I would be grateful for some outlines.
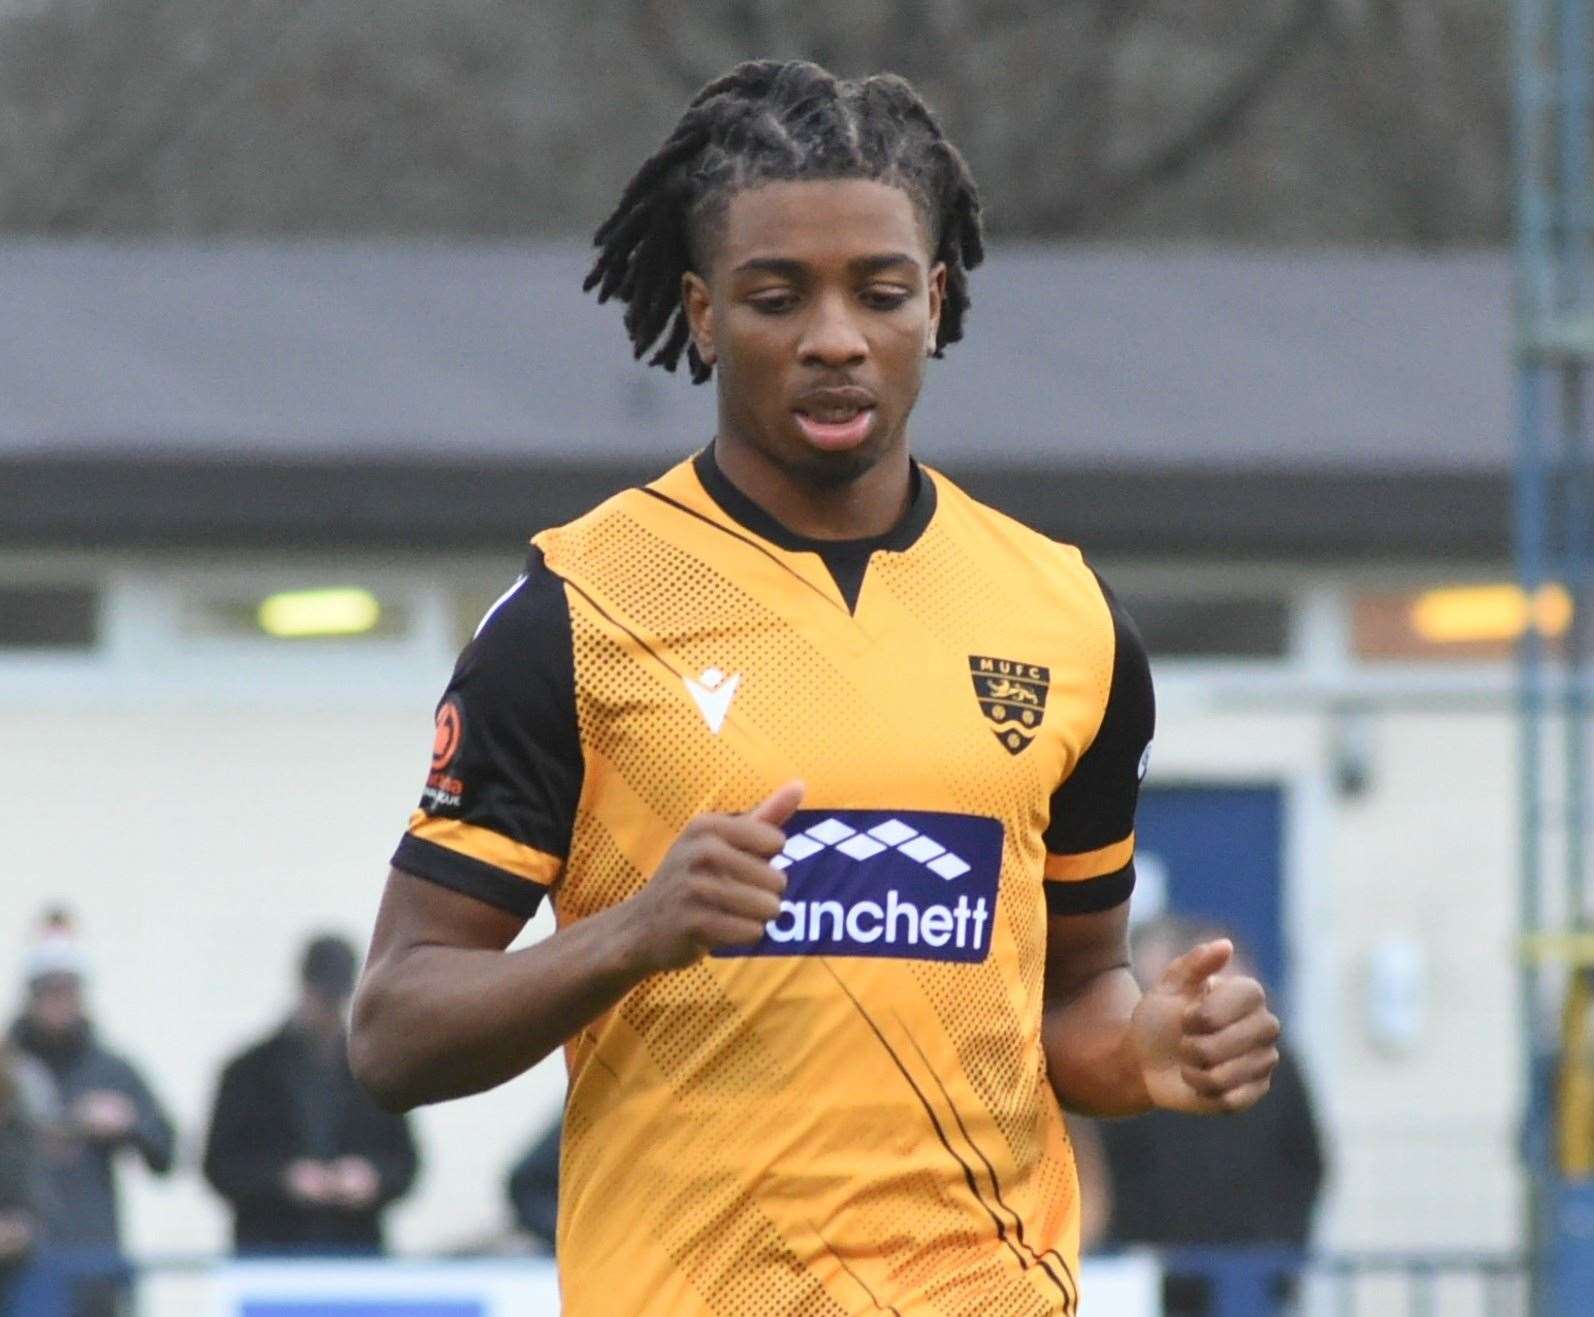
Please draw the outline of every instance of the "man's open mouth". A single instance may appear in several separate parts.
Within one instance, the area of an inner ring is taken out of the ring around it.
[[[794,412],[800,427],[808,441],[815,446],[828,451],[845,449],[857,446],[867,439],[874,426],[876,413],[874,406],[821,406]]]

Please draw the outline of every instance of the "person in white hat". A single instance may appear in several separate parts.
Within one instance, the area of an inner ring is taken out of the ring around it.
[[[48,1125],[44,1145],[48,1198],[43,1240],[50,1246],[106,1250],[108,1255],[121,1247],[115,1165],[128,1151],[141,1157],[153,1172],[164,1175],[174,1163],[175,1139],[172,1124],[138,1071],[128,1060],[106,1049],[97,1039],[85,1005],[87,961],[69,915],[55,909],[45,914],[40,935],[24,956],[24,1007],[10,1034],[14,1045],[39,1063],[54,1085],[59,1115]],[[124,1288],[119,1280],[96,1279],[78,1285],[72,1317],[110,1317],[118,1311]]]

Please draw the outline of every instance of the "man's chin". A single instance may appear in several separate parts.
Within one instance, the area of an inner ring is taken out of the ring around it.
[[[868,444],[855,449],[840,451],[828,451],[806,448],[795,457],[787,469],[793,477],[811,488],[826,490],[840,489],[852,484],[875,466],[883,455]]]
[[[891,452],[900,436],[900,432],[890,426],[882,425],[862,443],[855,447],[837,450],[820,448],[802,440],[794,445],[783,445],[786,460],[781,463],[791,477],[812,489],[830,491],[844,488],[867,474]]]

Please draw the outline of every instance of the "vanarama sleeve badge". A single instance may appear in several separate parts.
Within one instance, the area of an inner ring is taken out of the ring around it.
[[[431,811],[455,809],[460,806],[464,789],[463,783],[452,770],[458,758],[464,734],[463,711],[459,699],[451,694],[438,706],[430,769],[423,795],[423,807]]]

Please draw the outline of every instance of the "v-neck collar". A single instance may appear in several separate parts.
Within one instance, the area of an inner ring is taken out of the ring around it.
[[[693,458],[694,470],[703,488],[723,512],[742,527],[783,550],[816,553],[830,573],[850,612],[855,611],[871,555],[878,550],[900,552],[911,548],[923,534],[935,512],[937,497],[934,481],[926,475],[917,462],[910,461],[912,486],[909,506],[897,523],[885,532],[873,536],[844,540],[817,539],[799,534],[785,526],[734,485],[717,464],[712,441]]]

